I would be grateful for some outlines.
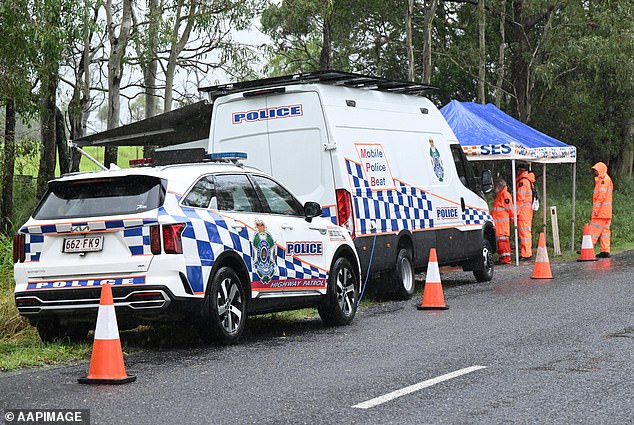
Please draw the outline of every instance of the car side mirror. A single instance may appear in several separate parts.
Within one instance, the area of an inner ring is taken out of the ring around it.
[[[482,188],[485,193],[488,193],[492,191],[493,187],[493,180],[492,176],[491,171],[487,169],[482,171]]]
[[[306,221],[311,222],[314,217],[318,217],[322,215],[322,209],[320,204],[316,202],[309,201],[304,204],[304,213],[306,217]]]

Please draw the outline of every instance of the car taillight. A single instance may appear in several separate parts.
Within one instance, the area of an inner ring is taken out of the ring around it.
[[[352,206],[352,200],[350,192],[344,189],[336,189],[337,209],[337,214],[338,224],[348,230],[352,238],[355,238],[354,218]]]
[[[151,253],[155,255],[161,254],[161,245],[159,228],[158,224],[150,227],[150,241]]]
[[[19,262],[21,263],[25,261],[25,235],[21,234],[15,234],[13,237],[13,262],[15,263]]]
[[[185,227],[185,225],[181,223],[175,224],[166,224],[162,226],[163,240],[163,246],[165,254],[182,254],[182,246],[181,235]]]

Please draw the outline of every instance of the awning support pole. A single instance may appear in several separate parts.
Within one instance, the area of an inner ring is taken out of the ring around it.
[[[576,200],[576,161],[571,165],[573,165],[572,186],[572,200],[571,223],[572,228],[571,232],[571,251],[575,253],[575,222]]]

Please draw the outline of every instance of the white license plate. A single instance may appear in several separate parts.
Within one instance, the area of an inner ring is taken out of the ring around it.
[[[102,251],[103,247],[103,236],[91,236],[93,237],[75,238],[64,238],[62,251],[66,253],[76,253],[91,252]]]

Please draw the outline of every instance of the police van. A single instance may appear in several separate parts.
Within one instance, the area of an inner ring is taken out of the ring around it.
[[[323,216],[347,229],[354,240],[364,274],[368,273],[387,289],[403,298],[409,298],[414,292],[415,272],[426,269],[430,247],[435,247],[440,265],[461,265],[465,271],[472,271],[477,281],[491,280],[493,273],[492,254],[496,248],[494,226],[482,191],[491,191],[492,181],[490,171],[476,177],[451,129],[439,111],[429,99],[416,95],[430,86],[333,71],[326,71],[216,86],[200,89],[209,94],[213,107],[208,145],[209,152],[239,150],[249,153],[248,164],[269,173],[287,185],[302,199],[313,199],[322,203]]]
[[[184,322],[197,327],[203,340],[224,343],[234,343],[243,331],[247,315],[316,306],[324,324],[346,325],[355,317],[360,286],[359,262],[350,235],[344,229],[321,217],[322,209],[316,202],[301,203],[285,187],[261,171],[235,163],[236,158],[245,158],[241,153],[212,154],[208,161],[66,175],[49,183],[48,190],[32,215],[14,237],[14,257],[15,299],[18,311],[35,326],[44,342],[62,338],[83,339],[94,326],[102,285],[110,283],[120,326],[128,329],[144,323]]]

